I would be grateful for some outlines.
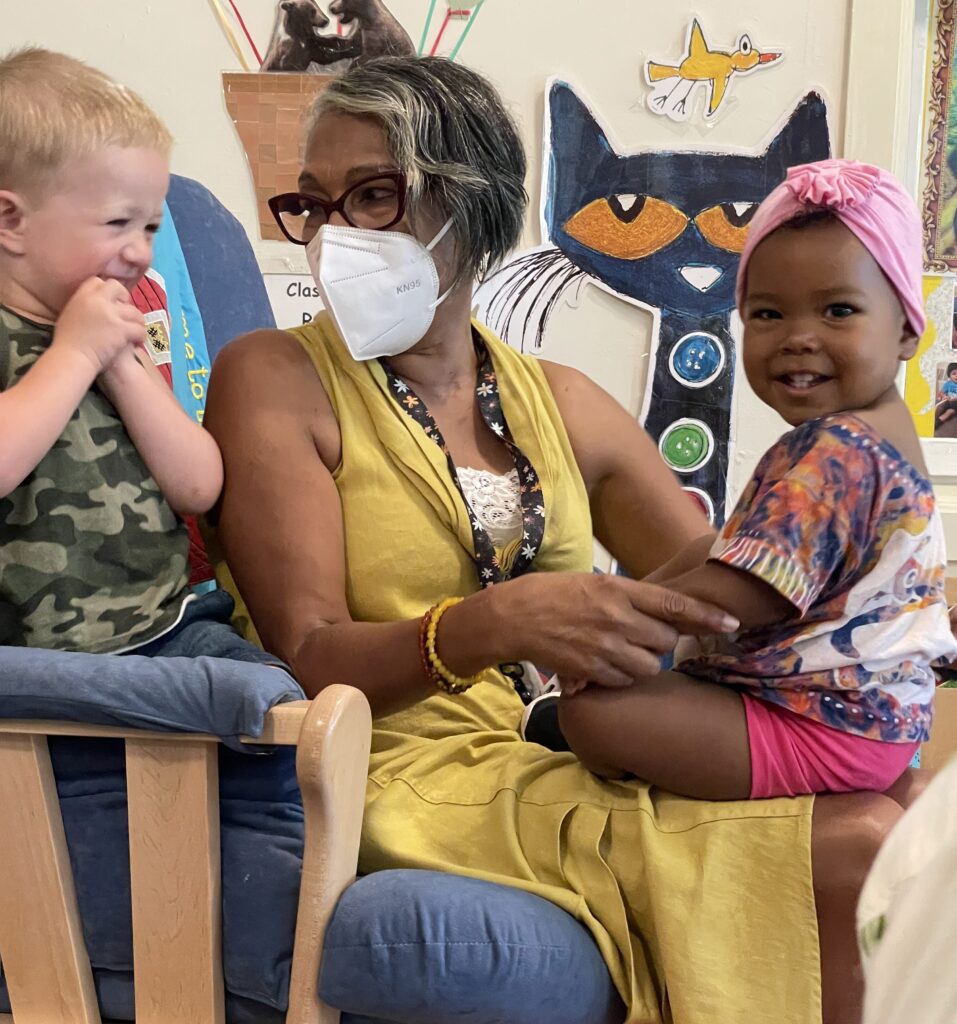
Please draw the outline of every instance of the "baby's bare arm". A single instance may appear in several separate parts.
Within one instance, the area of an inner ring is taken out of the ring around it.
[[[142,316],[133,305],[126,290],[119,282],[91,278],[80,285],[63,309],[55,325],[50,347],[15,385],[0,395],[0,495],[9,494],[32,472],[56,441],[96,377],[124,351],[132,351],[132,346],[145,339],[145,327]]]
[[[738,619],[744,629],[759,628],[794,618],[797,614],[795,606],[772,587],[759,578],[746,572],[715,561],[708,562],[666,582],[668,588],[715,605]]]
[[[208,511],[218,499],[222,487],[223,469],[219,448],[212,436],[188,416],[146,354],[132,350],[121,354],[99,378],[99,384],[117,410],[135,445],[170,506],[180,515],[197,514]]]
[[[14,386],[0,394],[0,499],[15,490],[36,467],[58,439],[94,379],[95,367],[83,354],[69,348],[54,346],[44,353]]]

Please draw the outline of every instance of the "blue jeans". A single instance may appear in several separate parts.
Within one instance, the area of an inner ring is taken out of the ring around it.
[[[211,733],[239,748],[238,735],[259,736],[266,711],[277,702],[303,699],[304,694],[280,659],[266,653],[240,637],[228,622],[233,605],[230,595],[215,591],[187,604],[181,621],[173,630],[148,644],[121,655],[63,652],[20,647],[0,647],[0,717],[52,719],[140,728]]]
[[[182,618],[173,629],[154,640],[126,652],[123,657],[134,655],[148,657],[208,657],[280,667],[288,671],[287,666],[278,658],[260,649],[238,634],[231,624],[234,602],[230,594],[223,590],[213,590],[191,601],[185,607]]]

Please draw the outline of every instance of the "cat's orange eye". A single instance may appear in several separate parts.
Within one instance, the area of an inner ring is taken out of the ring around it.
[[[703,211],[694,220],[703,237],[712,244],[731,253],[741,253],[744,247],[750,222],[759,204],[753,203],[728,203],[714,206]]]
[[[662,249],[680,236],[687,226],[688,218],[672,205],[654,197],[622,194],[594,200],[569,219],[563,229],[575,240],[595,251],[618,259],[639,260]]]

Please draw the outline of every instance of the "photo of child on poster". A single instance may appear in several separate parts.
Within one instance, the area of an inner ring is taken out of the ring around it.
[[[934,437],[952,439],[957,438],[957,303],[955,303],[951,341],[953,353],[952,361],[938,364],[936,370],[936,399],[934,421]]]

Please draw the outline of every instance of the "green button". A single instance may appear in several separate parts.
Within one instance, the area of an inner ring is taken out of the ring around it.
[[[659,446],[660,452],[670,467],[679,472],[690,472],[704,465],[710,457],[713,447],[712,435],[706,426],[698,420],[684,420],[672,425],[662,436]]]

